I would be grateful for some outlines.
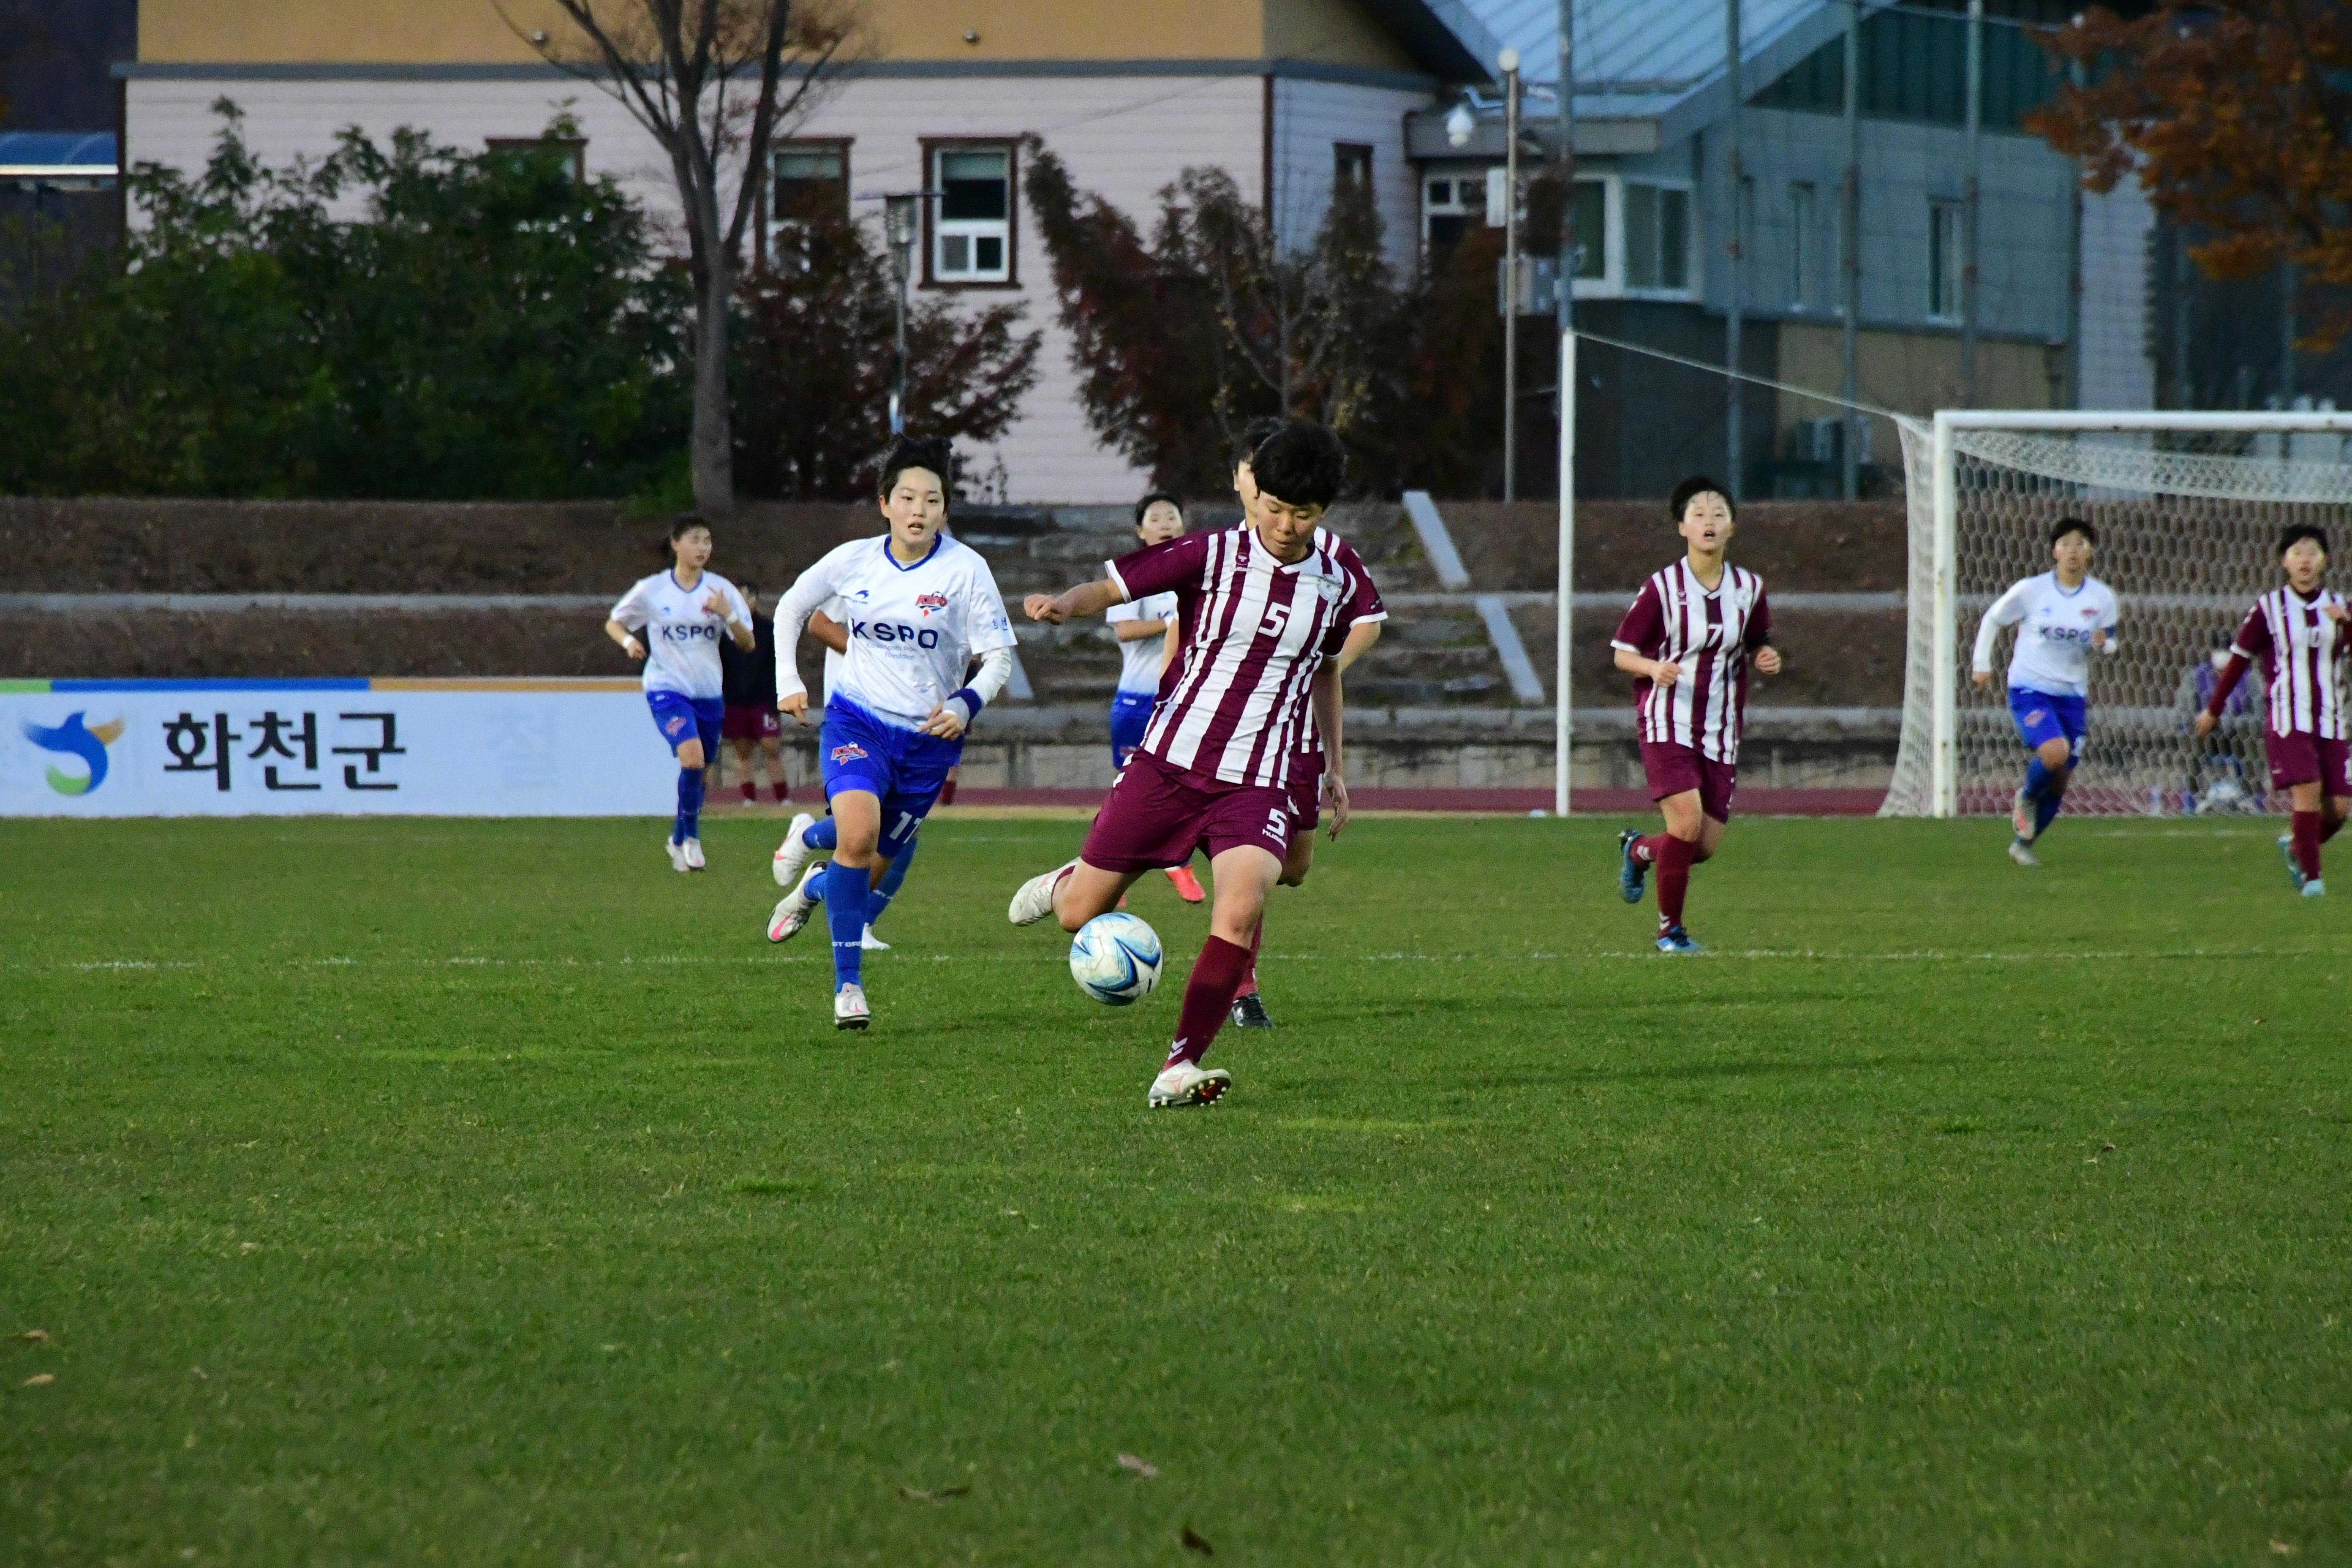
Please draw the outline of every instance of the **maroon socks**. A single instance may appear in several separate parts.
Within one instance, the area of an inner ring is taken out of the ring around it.
[[[1681,925],[1694,850],[1693,843],[1662,834],[1643,840],[1643,844],[1654,844],[1655,862],[1658,868],[1657,894],[1661,933]]]
[[[2320,813],[2295,811],[2291,816],[2292,846],[2297,862],[2307,880],[2321,878],[2321,862],[2320,847],[2323,841]]]
[[[1263,920],[1254,934],[1250,946],[1248,970],[1235,995],[1255,994],[1258,990],[1257,979],[1255,972],[1256,962],[1262,946],[1263,931]]]
[[[1187,983],[1175,1038],[1162,1069],[1183,1063],[1197,1063],[1213,1042],[1253,964],[1253,951],[1212,934],[1207,939]]]

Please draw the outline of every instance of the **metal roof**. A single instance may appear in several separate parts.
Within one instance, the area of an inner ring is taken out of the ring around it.
[[[116,136],[111,132],[0,132],[0,178],[104,179],[119,174]]]
[[[1575,110],[1580,119],[1670,119],[1694,127],[1719,114],[1726,50],[1723,0],[1572,0],[1576,76]],[[1742,0],[1742,49],[1750,89],[1785,71],[1843,29],[1845,6],[1837,0]],[[1459,0],[1488,33],[1520,51],[1524,80],[1550,87],[1558,82],[1558,0]],[[1531,102],[1530,112],[1550,118],[1549,105]],[[1891,0],[1864,0],[1866,9],[1878,9]]]

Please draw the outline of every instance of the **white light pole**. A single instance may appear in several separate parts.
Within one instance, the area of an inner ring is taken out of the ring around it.
[[[1571,0],[1558,0],[1558,117],[1563,202],[1555,302],[1559,344],[1557,400],[1559,427],[1555,698],[1555,813],[1566,817],[1571,805],[1570,767],[1573,734],[1571,674],[1577,358],[1573,322],[1573,280],[1578,270],[1575,182],[1573,38]]]
[[[1502,49],[1497,63],[1503,79],[1506,105],[1506,174],[1504,185],[1506,252],[1504,277],[1505,349],[1504,386],[1504,500],[1507,502],[1517,500],[1517,361],[1520,286],[1518,171],[1520,109],[1519,54],[1514,47]]]
[[[1728,470],[1725,476],[1733,501],[1740,499],[1744,464],[1744,384],[1738,378],[1742,369],[1746,279],[1744,200],[1746,180],[1742,143],[1744,96],[1743,23],[1740,0],[1726,0],[1725,12],[1727,107],[1725,124],[1729,240],[1726,257],[1728,268],[1726,340],[1727,457]]]
[[[920,193],[895,193],[886,195],[885,227],[898,284],[894,373],[889,403],[889,429],[894,438],[905,433],[908,363],[907,319],[913,249],[919,230]]]

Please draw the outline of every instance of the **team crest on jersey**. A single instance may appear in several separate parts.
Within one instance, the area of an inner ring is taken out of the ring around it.
[[[832,759],[838,765],[853,760],[864,760],[869,755],[863,747],[854,742],[848,742],[834,748],[831,753]]]
[[[944,593],[931,592],[920,595],[915,601],[915,605],[920,615],[927,616],[934,610],[945,610],[950,602]]]

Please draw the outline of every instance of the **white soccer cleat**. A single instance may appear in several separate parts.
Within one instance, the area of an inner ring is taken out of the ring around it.
[[[696,872],[706,868],[706,862],[700,841],[697,838],[688,838],[682,846],[688,868]]]
[[[674,870],[680,873],[688,873],[694,868],[688,859],[685,844],[674,840],[667,841],[665,846]]]
[[[792,889],[798,884],[803,868],[815,851],[804,843],[803,834],[816,823],[814,816],[803,812],[793,816],[783,841],[774,853],[772,868],[777,885]]]
[[[2040,862],[2028,843],[2021,837],[2013,837],[2008,848],[2009,858],[2020,867],[2039,867]]]
[[[1075,859],[1024,882],[1013,897],[1008,912],[1010,922],[1016,926],[1026,926],[1045,918],[1053,912],[1053,891],[1062,877],[1080,863]]]
[[[834,1012],[836,1029],[850,1030],[865,1030],[870,1023],[870,1010],[860,984],[848,983],[838,989],[834,999]]]
[[[875,933],[872,926],[869,924],[865,927],[861,939],[861,950],[867,952],[883,952],[891,950],[891,945],[878,938]]]
[[[2319,879],[2309,879],[2304,882],[2300,890],[2300,895],[2305,899],[2326,897],[2324,882]]]
[[[824,862],[808,868],[798,886],[776,904],[767,931],[768,940],[774,944],[788,941],[804,928],[820,900],[811,895],[811,888],[825,871]]]
[[[2013,831],[2017,838],[2030,843],[2033,837],[2033,811],[2024,789],[2021,787],[2016,791],[2013,800],[2011,819]]]
[[[1180,1063],[1163,1069],[1154,1080],[1148,1094],[1149,1108],[1159,1109],[1213,1104],[1232,1087],[1231,1074],[1224,1069],[1202,1069],[1193,1063]]]

